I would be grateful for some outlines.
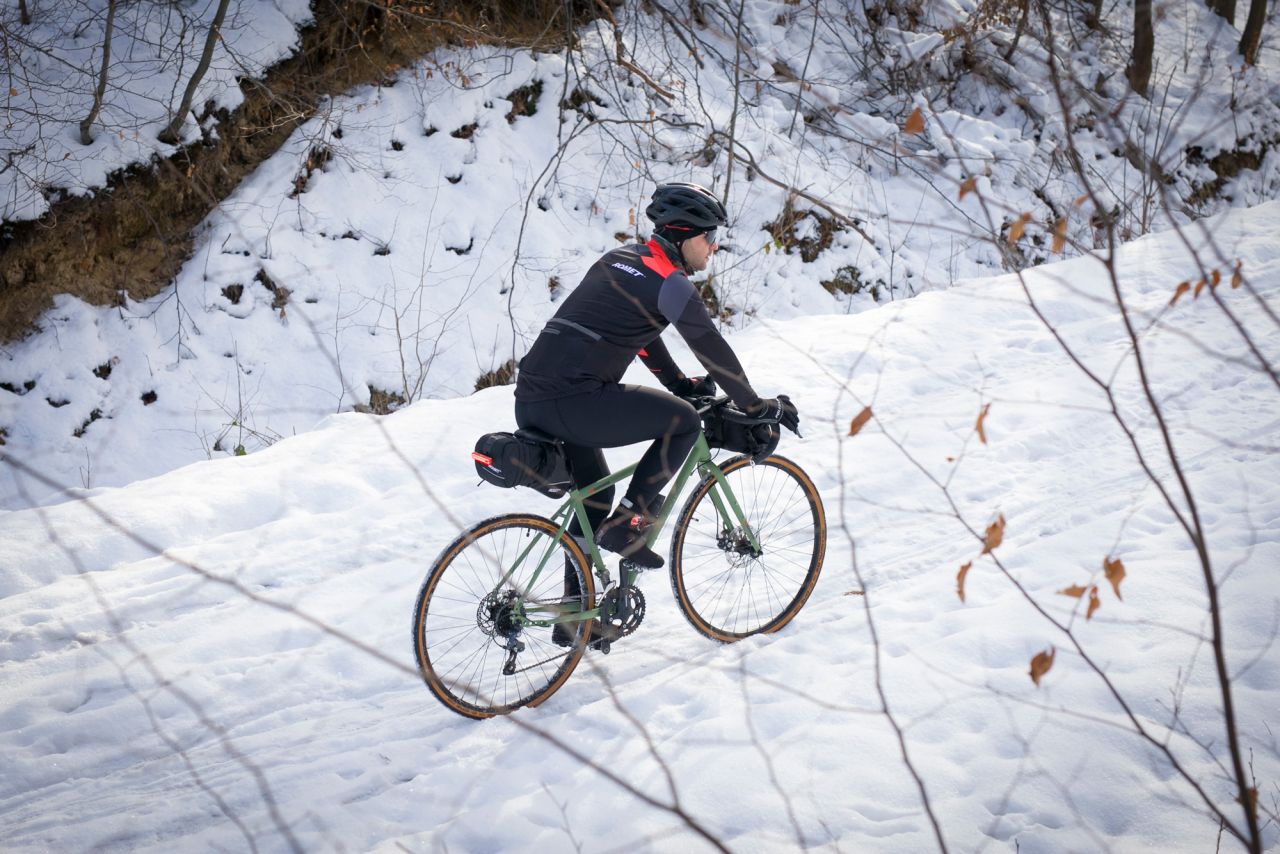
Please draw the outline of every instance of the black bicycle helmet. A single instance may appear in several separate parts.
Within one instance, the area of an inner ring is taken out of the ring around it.
[[[673,223],[692,226],[698,229],[709,229],[727,225],[727,216],[724,206],[709,190],[697,184],[681,182],[674,182],[660,185],[656,188],[651,201],[644,212],[658,229]]]

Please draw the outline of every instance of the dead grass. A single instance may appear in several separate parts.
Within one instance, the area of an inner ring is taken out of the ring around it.
[[[317,0],[314,9],[317,23],[303,33],[298,55],[272,68],[264,81],[242,81],[245,103],[233,114],[220,116],[216,140],[202,141],[147,169],[133,167],[112,175],[108,190],[91,197],[58,200],[39,221],[6,224],[0,239],[0,343],[15,341],[35,331],[36,318],[50,307],[54,294],[69,293],[95,305],[121,305],[124,295],[145,300],[169,285],[192,250],[192,231],[206,215],[313,113],[322,96],[344,92],[360,84],[385,82],[393,73],[441,45],[485,43],[553,50],[563,46],[565,5],[555,0],[457,0],[429,5],[392,0]],[[599,13],[594,3],[577,0],[570,5],[576,25]]]
[[[777,219],[764,226],[774,239],[776,246],[788,254],[799,253],[805,263],[813,262],[824,251],[831,246],[837,234],[845,229],[833,218],[824,216],[813,210],[800,210],[795,207],[793,198],[788,198],[782,211]],[[806,227],[805,219],[813,219],[813,227]]]
[[[481,374],[476,380],[474,390],[479,391],[485,388],[511,384],[514,380],[516,367],[516,363],[513,359],[506,362],[493,370]]]

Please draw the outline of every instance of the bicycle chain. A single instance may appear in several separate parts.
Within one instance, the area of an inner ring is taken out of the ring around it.
[[[513,675],[535,669],[545,664],[551,663],[569,653],[568,650],[566,652],[547,658],[532,663],[523,667],[511,669],[509,673],[504,670],[504,675]],[[526,602],[541,606],[559,606],[574,603],[566,603],[563,596],[558,598],[541,600],[535,599],[527,599]]]
[[[613,587],[602,596],[599,604],[603,614],[606,608],[616,607],[612,603],[623,596],[630,600],[630,611],[619,627],[601,620],[601,627],[610,630],[609,641],[628,636],[636,631],[643,619],[645,612],[645,600],[642,592],[637,587]],[[504,670],[504,675],[513,675],[529,671],[562,658],[567,652],[534,662],[523,667],[510,669],[510,673]],[[548,600],[525,600],[534,604],[546,606],[567,604],[560,598]],[[612,633],[617,629],[617,635]]]

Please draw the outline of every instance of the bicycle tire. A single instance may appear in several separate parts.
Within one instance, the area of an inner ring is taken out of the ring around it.
[[[754,466],[749,456],[734,457],[720,467],[762,548],[759,557],[743,552],[750,544],[738,533],[724,530],[709,494],[717,481],[711,477],[701,480],[680,512],[670,548],[670,581],[677,604],[688,621],[699,633],[726,644],[752,635],[776,632],[788,624],[806,603],[820,575],[826,548],[826,520],[822,501],[811,479],[795,462],[775,454]]]
[[[571,646],[561,648],[551,640],[552,627],[518,626],[511,618],[515,608],[534,601],[545,608],[553,600],[575,610],[588,610],[594,601],[594,589],[588,561],[577,542],[566,533],[556,542],[537,543],[535,537],[554,538],[559,527],[541,516],[510,513],[481,521],[444,548],[433,564],[415,602],[412,625],[415,654],[421,675],[432,694],[449,709],[468,718],[482,719],[509,713],[518,708],[537,706],[561,687],[580,661],[590,637],[593,620],[561,624],[572,634]],[[528,580],[537,561],[529,561],[503,582],[502,577],[516,555],[528,545],[557,549],[531,589]],[[564,572],[560,554],[573,561],[581,593],[572,599],[563,595]],[[510,657],[507,638],[514,637],[523,650]],[[512,657],[515,673],[503,672]]]

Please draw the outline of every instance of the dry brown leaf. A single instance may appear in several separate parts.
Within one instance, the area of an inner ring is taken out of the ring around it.
[[[1051,668],[1054,662],[1055,650],[1051,647],[1049,650],[1038,653],[1032,658],[1030,665],[1030,676],[1034,684],[1038,687],[1041,679]]]
[[[1067,222],[1066,218],[1059,218],[1055,224],[1052,246],[1052,252],[1059,254],[1063,253],[1066,245],[1067,231]]]
[[[966,194],[973,192],[977,192],[975,175],[970,177],[961,183],[959,190],[959,199],[963,200]]]
[[[1239,287],[1242,282],[1242,275],[1241,273],[1242,261],[1238,259],[1235,267],[1231,281],[1231,287],[1234,289]]]
[[[1217,287],[1221,281],[1221,274],[1219,270],[1216,269],[1212,271],[1210,278],[1210,287]]]
[[[1073,598],[1079,599],[1087,592],[1088,588],[1080,585],[1074,585],[1057,591],[1057,594],[1069,596]]]
[[[628,213],[628,222],[629,226],[635,226],[635,208],[629,208]]]
[[[1092,585],[1089,590],[1089,597],[1086,615],[1086,620],[1089,620],[1097,609],[1101,607],[1100,600],[1098,596],[1098,589],[1096,585]]]
[[[1172,298],[1169,304],[1170,307],[1174,305],[1182,295],[1189,291],[1191,287],[1190,282],[1184,281],[1178,285]]]
[[[16,97],[19,93],[17,89],[12,86],[9,91],[10,97]]]
[[[873,416],[872,409],[868,406],[863,408],[861,412],[851,420],[848,436],[853,436],[857,434]]]
[[[1007,240],[1009,245],[1013,245],[1023,236],[1026,224],[1031,218],[1030,214],[1024,212],[1020,217],[1011,224]]]
[[[1201,292],[1204,288],[1207,283],[1206,279],[1203,278],[1198,281],[1194,287],[1193,298],[1198,298]]]
[[[982,409],[976,421],[975,428],[977,434],[982,444],[986,445],[988,444],[984,428],[984,421],[992,404],[988,403]]]
[[[1002,543],[1003,535],[1006,523],[1005,519],[1001,513],[996,521],[989,525],[986,531],[984,539],[984,546],[982,554],[990,553]]]
[[[1089,195],[1086,193],[1078,197],[1074,202],[1074,206],[1078,208],[1082,206],[1088,199]]]
[[[965,594],[964,587],[967,574],[971,568],[973,562],[969,561],[961,566],[957,575],[957,593],[961,602],[965,602]]]
[[[919,106],[916,106],[908,118],[903,128],[904,133],[911,135],[917,135],[923,133],[925,129],[925,123],[924,118]]]
[[[1106,579],[1110,582],[1117,598],[1122,600],[1122,596],[1120,592],[1120,584],[1126,576],[1126,572],[1123,564],[1120,560],[1108,557],[1104,559],[1104,571]]]

